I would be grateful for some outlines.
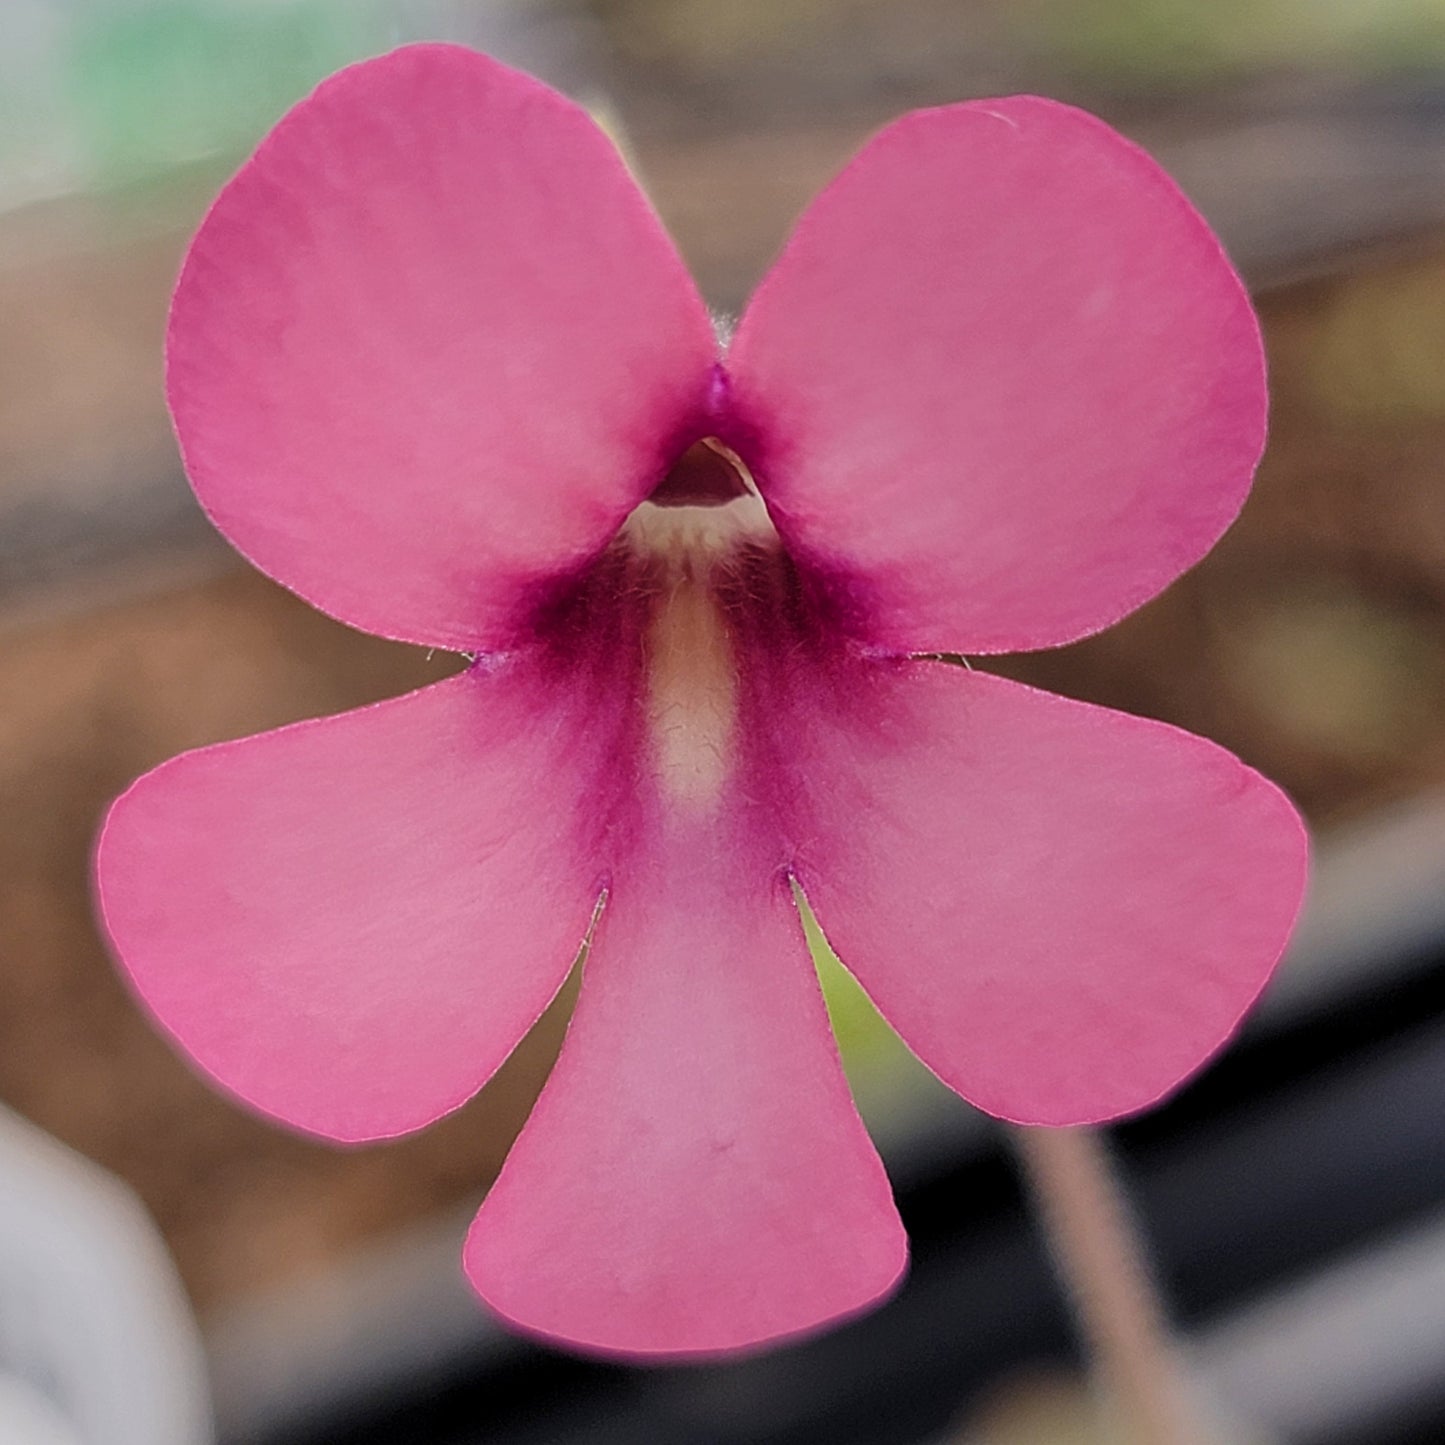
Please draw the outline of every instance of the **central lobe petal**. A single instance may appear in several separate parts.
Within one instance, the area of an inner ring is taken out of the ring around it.
[[[684,825],[634,859],[611,887],[584,969],[581,996],[556,1070],[475,1222],[466,1250],[467,1270],[481,1295],[515,1324],[597,1350],[641,1354],[711,1354],[796,1334],[867,1306],[894,1286],[907,1252],[886,1177],[849,1096],[790,891],[781,878],[760,875],[753,841],[735,817],[727,827]]]

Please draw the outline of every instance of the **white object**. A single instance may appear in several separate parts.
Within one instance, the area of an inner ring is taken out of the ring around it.
[[[140,1202],[120,1181],[12,1114],[0,1108],[0,1441],[5,1445],[210,1445],[214,1438],[204,1358],[195,1322],[168,1252]]]

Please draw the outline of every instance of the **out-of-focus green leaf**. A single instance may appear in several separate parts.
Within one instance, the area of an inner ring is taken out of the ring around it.
[[[141,179],[207,156],[243,153],[279,115],[331,70],[388,45],[384,11],[370,0],[275,0],[266,4],[238,4],[231,0],[140,0],[93,10],[71,30],[68,67],[74,122],[95,183],[105,187]]]

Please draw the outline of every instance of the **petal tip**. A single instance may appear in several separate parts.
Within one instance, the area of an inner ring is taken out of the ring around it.
[[[880,1251],[874,1277],[846,1305],[795,1319],[778,1327],[760,1330],[739,1329],[699,1311],[695,1329],[682,1334],[673,1325],[653,1330],[611,1330],[528,1306],[525,1284],[506,1283],[490,1258],[484,1208],[473,1220],[461,1253],[462,1270],[475,1294],[488,1311],[510,1331],[542,1345],[601,1360],[643,1364],[698,1363],[739,1359],[805,1340],[843,1326],[885,1304],[902,1287],[911,1265],[907,1237],[896,1214],[887,1252]]]

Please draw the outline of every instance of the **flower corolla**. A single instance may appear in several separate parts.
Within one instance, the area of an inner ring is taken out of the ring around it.
[[[908,115],[871,140],[805,213],[723,348],[690,277],[613,147],[583,111],[541,84],[463,48],[424,45],[348,68],[287,115],[215,202],[189,252],[169,320],[167,390],[189,478],[213,522],[259,568],[344,623],[474,658],[466,671],[407,697],[179,756],[138,781],[112,808],[97,854],[103,920],[138,994],[201,1069],[262,1112],[335,1141],[375,1140],[419,1128],[473,1096],[549,1004],[587,942],[579,999],[555,1070],[469,1234],[464,1264],[480,1295],[516,1325],[589,1349],[642,1355],[715,1353],[795,1334],[862,1309],[895,1286],[907,1249],[887,1180],[845,1084],[799,919],[798,894],[883,1014],[938,1077],[992,1115],[1045,1126],[1109,1120],[1168,1094],[1228,1038],[1280,958],[1305,886],[1305,834],[1281,792],[1218,746],[1165,725],[1045,694],[946,658],[1055,646],[1098,631],[1148,600],[1209,549],[1241,508],[1264,438],[1261,342],[1246,294],[1205,223],[1152,161],[1092,116],[1036,97],[970,102]]]

